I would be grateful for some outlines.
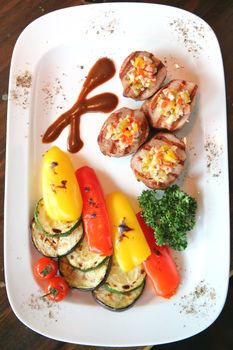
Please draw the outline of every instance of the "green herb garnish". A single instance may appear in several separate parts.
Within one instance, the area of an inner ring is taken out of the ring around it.
[[[161,197],[161,191],[149,190],[144,190],[138,199],[142,211],[142,215],[146,223],[153,228],[157,245],[161,246],[163,245],[167,245],[174,249],[179,251],[184,250],[187,246],[187,232],[193,229],[195,223],[195,219],[197,208],[197,204],[196,200],[181,190],[176,184],[164,190]]]

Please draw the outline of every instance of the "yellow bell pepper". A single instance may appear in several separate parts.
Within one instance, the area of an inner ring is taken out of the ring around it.
[[[135,214],[127,198],[120,192],[113,192],[107,196],[106,200],[110,221],[113,237],[114,254],[118,263],[123,271],[127,272],[139,265],[146,260],[151,253],[149,246],[138,222]]]
[[[46,214],[53,220],[64,221],[73,221],[78,220],[81,215],[82,209],[82,199],[79,187],[71,161],[66,154],[57,147],[55,145],[45,153],[42,164],[42,190]]]

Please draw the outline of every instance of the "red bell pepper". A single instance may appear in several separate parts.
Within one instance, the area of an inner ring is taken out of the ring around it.
[[[146,238],[152,252],[152,254],[143,262],[144,268],[152,283],[156,294],[165,298],[168,298],[175,294],[178,286],[180,282],[180,278],[174,261],[167,246],[158,246],[156,243],[153,229],[146,224],[143,218],[140,213],[137,213],[137,218]]]
[[[87,166],[84,166],[76,170],[76,177],[79,184],[83,201],[83,206],[82,217],[84,226],[84,230],[86,235],[88,246],[91,251],[97,253],[101,255],[106,256],[112,255],[113,251],[110,223],[103,193],[100,184],[96,175],[93,169]]]

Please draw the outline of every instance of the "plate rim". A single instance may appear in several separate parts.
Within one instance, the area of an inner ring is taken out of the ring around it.
[[[108,3],[84,4],[87,6],[108,8],[114,6],[120,5],[121,7],[134,6],[136,5],[140,7],[156,7],[171,8],[177,12],[181,11],[193,16],[204,22],[211,30],[214,35],[219,48],[221,60],[222,60],[221,49],[217,37],[215,33],[208,23],[198,16],[188,11],[178,8],[178,7],[159,4],[129,2],[123,3],[118,2],[116,3]],[[9,170],[8,166],[10,155],[10,150],[8,133],[10,128],[10,110],[11,101],[8,100],[7,113],[7,137],[6,148],[5,183],[4,206],[4,217],[8,218],[7,211],[8,198],[9,178],[8,180]],[[26,26],[17,39],[12,55],[12,61],[17,52],[18,47],[25,34],[31,27],[34,23],[51,15],[73,9],[82,8],[79,4],[75,6],[68,7],[61,9],[55,10],[44,15],[36,19]],[[5,268],[5,276],[8,299],[12,308],[12,309],[20,321],[35,331],[48,337],[52,336],[45,334],[30,326],[32,325],[25,323],[14,304],[10,291],[8,277]],[[160,342],[148,344],[138,344],[131,342],[125,345],[108,344],[102,343],[97,344],[91,342],[83,343],[81,344],[85,345],[108,346],[135,346],[150,345],[163,344],[167,342]],[[7,220],[4,220],[4,266],[7,267],[7,261],[6,242]],[[225,297],[219,312],[215,319],[208,325],[203,327],[203,329],[199,330],[195,333],[188,335],[190,336],[197,334],[210,326],[218,317],[221,312],[226,300],[227,294],[227,288],[226,290]],[[230,234],[230,219],[229,210],[230,206],[229,199],[229,190],[227,194],[228,206],[228,231]],[[224,89],[224,94],[225,98],[224,103],[224,117],[227,127],[226,100],[226,92]],[[227,163],[227,171],[226,178],[228,189],[229,187],[229,168]],[[10,71],[10,76],[9,81],[11,81],[12,74],[14,68],[11,62]],[[168,342],[176,341],[187,338],[180,337]],[[230,266],[230,244],[228,247],[229,263]],[[63,337],[58,338],[52,337],[54,339],[64,341]],[[10,96],[11,83],[9,83],[9,90],[8,95]],[[224,69],[223,71],[223,79],[225,84]],[[226,156],[228,156],[228,148],[226,148]],[[222,62],[222,70],[223,68],[223,60]],[[229,280],[228,279],[227,285],[228,287]]]

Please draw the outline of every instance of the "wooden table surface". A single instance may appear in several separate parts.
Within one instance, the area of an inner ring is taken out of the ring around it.
[[[1,240],[0,251],[0,349],[4,350],[7,349],[11,350],[18,349],[28,350],[33,348],[38,349],[60,349],[69,350],[74,349],[83,350],[89,348],[84,346],[62,343],[42,336],[32,331],[21,323],[16,317],[11,309],[7,298],[4,280],[3,246],[4,198],[4,182],[6,127],[8,82],[11,55],[17,38],[23,29],[31,22],[37,18],[51,11],[65,7],[90,3],[107,2],[109,1],[86,1],[64,0],[0,0],[0,22],[1,26],[0,39],[0,123],[0,217],[1,224],[0,235]],[[225,71],[227,98],[229,160],[232,159],[233,145],[233,48],[232,34],[233,30],[233,0],[178,0],[176,1],[146,1],[152,3],[159,3],[176,6],[190,11],[203,18],[214,30],[218,38],[221,47],[223,58]],[[215,350],[228,350],[233,349],[233,285],[231,279],[229,287],[229,292],[227,301],[223,311],[219,318],[210,328],[199,335],[182,342],[154,347],[157,349],[203,349],[207,346]],[[233,163],[229,161],[230,183],[231,184],[233,173]],[[231,199],[233,188],[230,184]],[[233,208],[231,204],[231,219]],[[216,258],[219,258],[216,251]],[[233,260],[231,267],[233,269]]]

